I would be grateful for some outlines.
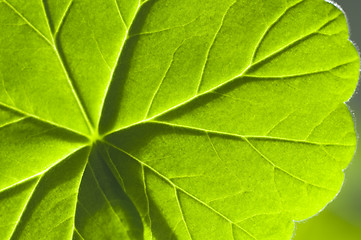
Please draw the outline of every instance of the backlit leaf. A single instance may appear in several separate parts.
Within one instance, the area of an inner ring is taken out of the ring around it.
[[[308,218],[320,211],[340,190],[344,177],[343,172],[354,155],[356,140],[353,119],[345,104],[354,91],[359,73],[359,55],[350,41],[345,17],[338,8],[322,0],[139,0],[58,0],[0,0],[0,164],[0,239],[268,239],[290,239],[294,230],[294,221]]]

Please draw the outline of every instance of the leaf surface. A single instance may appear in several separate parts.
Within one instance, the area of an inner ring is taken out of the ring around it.
[[[322,0],[226,0],[183,0],[112,1],[88,0],[37,1],[1,0],[0,5],[0,26],[5,34],[0,36],[0,159],[0,239],[290,239],[293,232],[293,221],[305,219],[315,214],[336,196],[343,182],[343,172],[354,155],[356,141],[353,120],[345,104],[354,91],[359,73],[359,55],[350,41],[345,16],[335,6]]]

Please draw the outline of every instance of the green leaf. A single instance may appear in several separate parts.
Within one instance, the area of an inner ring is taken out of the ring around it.
[[[356,136],[352,117],[344,103],[353,94],[359,74],[359,55],[350,41],[345,16],[335,6],[322,0],[182,0],[115,0],[111,1],[87,0],[36,1],[0,0],[0,164],[0,239],[278,239],[290,239],[294,230],[294,221],[308,218],[320,211],[339,192],[344,176],[342,170],[346,168],[355,151]]]

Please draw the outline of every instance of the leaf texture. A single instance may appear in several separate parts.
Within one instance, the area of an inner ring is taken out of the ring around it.
[[[75,0],[43,1],[0,0],[0,25],[3,33],[0,37],[0,192],[0,239],[170,239],[255,239],[259,240],[290,239],[294,230],[294,221],[308,218],[320,211],[340,190],[344,177],[343,172],[354,155],[356,140],[353,119],[345,104],[355,89],[359,73],[359,56],[349,37],[346,21],[342,11],[324,0],[186,0],[182,1],[170,0]]]

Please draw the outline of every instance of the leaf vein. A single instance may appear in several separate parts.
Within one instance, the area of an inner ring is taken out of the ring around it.
[[[21,18],[39,35],[51,46],[54,51],[63,70],[71,89],[77,103],[78,104],[82,114],[83,114],[84,119],[88,126],[90,131],[93,132],[92,124],[91,124],[89,119],[81,102],[76,90],[75,90],[73,82],[71,80],[68,72],[61,57],[60,56],[59,51],[53,38],[51,42],[47,37],[46,37],[28,20],[12,5],[6,0],[4,0],[4,3],[11,9]],[[47,20],[47,24],[50,31],[49,19],[46,12],[44,8],[44,3],[42,0],[42,6],[44,11],[45,19]]]
[[[213,151],[216,155],[217,160],[221,163],[221,167],[223,165],[229,173],[230,171],[234,177],[239,181],[241,187],[242,180],[239,177],[234,171],[233,169],[229,169],[226,163],[223,161],[214,145],[214,144],[208,132],[205,132],[208,140],[210,144]]]
[[[193,239],[191,233],[190,233],[188,225],[185,219],[185,215],[182,209],[178,194],[177,188],[173,186],[174,188],[176,201],[181,215],[181,218],[185,225],[186,230],[190,239]]]
[[[348,145],[349,144],[332,143],[328,143],[316,142],[305,140],[286,138],[268,136],[250,135],[244,135],[213,130],[200,128],[189,126],[176,124],[160,121],[152,121],[148,123],[151,123],[165,125],[178,128],[189,130],[198,131],[220,135],[242,139],[244,138],[253,139],[262,139],[272,141],[281,141],[295,143],[309,144],[313,145],[326,146],[334,146],[349,147],[353,147],[356,145],[352,144]]]
[[[231,223],[254,239],[256,239],[253,235],[236,223],[209,205],[190,193],[185,190],[171,181],[171,180],[159,172],[149,165],[143,162],[131,154],[120,148],[104,140],[103,141],[103,142],[127,155],[145,167],[146,167],[161,178],[163,179],[175,188],[184,193],[189,197],[202,205],[212,211],[221,218],[225,220],[226,221]]]
[[[262,34],[260,39],[256,45],[251,59],[251,63],[253,63],[256,55],[262,43],[269,32],[289,11],[296,7],[300,4],[303,3],[303,0],[292,5],[287,8],[286,8],[284,12],[282,12],[280,16],[276,18],[276,20],[268,26],[263,34]]]
[[[20,221],[26,210],[28,205],[34,194],[37,188],[38,187],[43,175],[41,175],[37,181],[33,189],[28,197],[24,206],[22,209],[20,214],[18,218],[14,227],[13,228],[9,239],[12,239],[14,235],[16,230],[18,227],[20,223]]]
[[[147,218],[149,225],[150,230],[152,231],[152,222],[150,214],[150,202],[147,190],[146,179],[144,165],[141,164],[142,178],[144,192],[147,206],[147,212],[145,217]],[[153,239],[153,234],[151,234],[151,239]]]
[[[60,163],[78,151],[88,146],[82,146],[74,150],[68,154],[62,157],[61,158],[60,160],[54,163],[44,170],[31,176],[21,180],[15,183],[0,190],[0,193],[4,192],[22,184],[35,178],[43,175],[49,171],[51,169],[55,167]]]
[[[56,39],[58,34],[60,31],[65,21],[65,19],[69,13],[70,11],[70,9],[74,1],[75,0],[71,0],[65,10],[57,27],[54,33],[54,38]]]
[[[43,123],[51,125],[64,130],[74,133],[77,135],[84,137],[89,140],[89,136],[75,130],[74,130],[62,125],[46,119],[44,119],[38,116],[24,111],[15,107],[8,105],[4,103],[0,102],[0,107],[16,112],[24,116],[32,118],[37,120]]]
[[[209,48],[206,54],[206,57],[205,62],[203,65],[202,72],[199,81],[197,85],[195,96],[196,96],[200,93],[199,92],[204,76],[205,70],[208,64],[209,56],[210,53],[212,49],[213,48],[217,38],[224,24],[224,21],[231,8],[237,3],[237,0],[235,0],[228,8],[223,16],[219,27],[215,34],[214,38],[213,38]]]
[[[317,29],[300,37],[299,38],[294,40],[287,44],[274,51],[270,54],[264,57],[263,59],[259,60],[258,61],[251,64],[253,68],[254,67],[257,66],[257,65],[262,63],[278,55],[279,55],[291,47],[300,43],[306,39],[307,39],[315,35],[319,34],[319,32],[317,32],[330,22],[340,16],[340,14],[334,18],[330,20]]]
[[[102,100],[101,107],[99,113],[99,118],[98,116],[99,121],[96,127],[98,128],[96,129],[98,132],[101,117],[104,107],[106,98],[108,94],[110,88],[111,82],[112,82],[114,77],[115,71],[119,63],[121,55],[128,39],[129,37],[129,32],[134,22],[137,15],[144,4],[148,2],[148,1],[143,2],[143,4],[141,4],[140,0],[136,10],[135,11],[133,18],[129,27],[127,28],[122,42],[117,55],[115,64],[114,65],[112,70],[111,71],[110,77],[108,81],[107,86],[104,92],[104,95]]]
[[[110,208],[112,212],[115,216],[119,222],[120,225],[122,225],[122,222],[119,216],[116,212],[113,206],[105,193],[100,185],[100,184],[94,171],[92,166],[90,162],[88,162],[88,165],[91,173],[95,181],[96,185],[96,186],[100,192],[106,202]]]
[[[76,232],[81,239],[84,240],[86,239],[82,236],[82,235],[78,230],[78,229],[74,227],[74,232]],[[73,239],[73,238],[72,237],[72,239]]]
[[[153,105],[155,99],[160,90],[162,85],[168,74],[174,62],[175,56],[177,52],[181,47],[183,45],[184,41],[182,41],[182,43],[177,47],[172,55],[172,58],[170,63],[168,67],[157,88],[153,95],[149,105],[146,112],[144,119],[144,120],[148,118],[150,111]]]
[[[16,124],[22,122],[22,121],[27,119],[29,117],[21,117],[23,118],[19,118],[15,120],[5,123],[1,125],[0,124],[0,129],[3,128],[7,127],[8,126],[12,126],[10,125]]]
[[[320,189],[327,190],[333,192],[335,192],[335,190],[322,186],[312,183],[308,182],[308,181],[303,179],[300,177],[293,174],[277,165],[272,161],[265,155],[256,147],[246,138],[243,139],[258,153],[258,154],[275,168],[278,169],[283,172],[297,180],[298,180],[308,185],[313,186]]]
[[[49,39],[38,29],[26,18],[12,5],[6,0],[3,0],[4,3],[20,17],[26,24],[30,27],[42,38],[51,46],[53,45]]]
[[[115,6],[116,4],[117,11],[119,15],[121,21],[125,27],[126,29],[127,32],[129,28],[128,27],[122,14],[120,10],[119,4],[118,4],[117,0],[114,0]]]

